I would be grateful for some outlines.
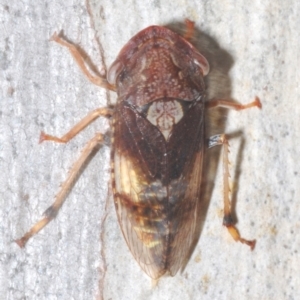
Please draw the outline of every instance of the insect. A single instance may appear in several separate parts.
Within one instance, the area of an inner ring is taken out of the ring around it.
[[[66,143],[98,117],[111,117],[112,132],[111,177],[115,206],[122,233],[131,252],[141,267],[151,278],[156,279],[167,273],[173,276],[182,266],[191,247],[196,226],[197,206],[201,200],[200,191],[204,151],[207,146],[204,131],[205,107],[224,107],[240,110],[252,107],[262,107],[259,98],[245,105],[226,100],[218,99],[206,101],[204,78],[209,72],[209,65],[206,59],[188,40],[192,34],[194,24],[187,20],[187,32],[183,37],[165,27],[151,26],[139,32],[125,45],[108,71],[107,79],[94,76],[88,71],[83,58],[75,46],[54,33],[52,39],[69,50],[84,73],[92,82],[103,88],[117,92],[118,100],[114,108],[99,108],[90,113],[61,138],[42,133],[40,141],[50,141]],[[20,247],[24,247],[27,241],[55,218],[66,197],[68,191],[81,167],[96,146],[103,143],[104,135],[97,133],[86,145],[79,159],[73,166],[67,179],[63,184],[53,203],[45,212],[43,218],[39,221],[21,238],[16,241]],[[228,142],[224,133],[209,138],[208,147],[223,145],[224,179],[224,224],[233,238],[254,248],[255,242],[241,237],[232,220],[229,193]]]

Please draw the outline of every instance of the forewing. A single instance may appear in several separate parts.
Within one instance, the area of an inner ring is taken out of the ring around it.
[[[165,271],[165,259],[164,255],[167,244],[168,228],[163,216],[165,213],[165,209],[161,202],[167,197],[166,187],[162,187],[159,180],[155,179],[158,174],[161,167],[160,154],[165,151],[161,149],[165,144],[163,138],[155,126],[150,127],[147,132],[147,137],[145,137],[145,129],[143,124],[142,117],[137,113],[125,106],[120,105],[116,110],[114,132],[114,151],[113,155],[114,173],[114,195],[118,219],[125,239],[133,255],[144,271],[152,278],[159,278]]]
[[[174,276],[182,266],[186,259],[193,242],[197,216],[197,205],[200,195],[202,168],[203,152],[204,144],[203,146],[204,137],[203,133],[204,129],[203,115],[204,107],[204,103],[200,101],[193,103],[193,104],[186,113],[184,118],[178,123],[168,144],[170,156],[170,177],[173,178],[169,183],[170,191],[169,200],[171,204],[169,209],[170,231],[170,249],[167,263],[170,274]]]
[[[168,143],[164,142],[162,134],[151,124],[139,114],[121,106],[116,109],[114,132],[114,151],[113,155],[114,173],[113,185],[116,208],[119,221],[125,239],[133,255],[144,271],[152,278],[158,278],[168,271],[174,275],[182,265],[191,246],[194,233],[196,217],[196,208],[200,190],[202,159],[201,141],[203,128],[202,107],[201,103],[193,107],[192,111],[178,123],[174,133],[178,133],[178,139],[170,140],[170,144],[178,150],[174,151],[168,148]],[[176,161],[181,167],[176,166]],[[168,161],[172,157],[172,162]]]
[[[203,151],[198,151],[195,156],[193,163],[187,171],[185,176],[187,185],[184,195],[173,208],[172,217],[173,221],[171,222],[174,224],[171,230],[173,233],[171,236],[171,247],[172,251],[170,251],[168,262],[170,275],[174,276],[183,265],[186,260],[194,239],[194,234],[196,225],[197,213],[197,204],[199,200],[201,183]]]
[[[164,274],[165,259],[163,254],[166,250],[167,222],[164,227],[161,217],[163,209],[158,200],[153,197],[147,189],[147,185],[142,184],[134,170],[134,166],[133,162],[121,153],[115,153],[116,186],[115,203],[119,222],[124,236],[130,250],[142,269],[152,278],[157,278]],[[123,177],[118,176],[119,171]]]

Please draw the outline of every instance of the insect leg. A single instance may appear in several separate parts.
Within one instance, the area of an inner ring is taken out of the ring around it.
[[[82,71],[88,78],[91,82],[99,86],[109,90],[116,91],[116,87],[112,85],[107,82],[107,81],[104,77],[96,76],[92,75],[89,71],[86,66],[85,59],[75,45],[72,44],[63,39],[55,32],[52,36],[50,40],[56,42],[65,47],[67,47],[73,57]]]
[[[230,177],[228,164],[229,166],[228,152],[229,154],[229,144],[224,133],[219,135],[216,135],[209,138],[209,142],[208,146],[209,148],[213,147],[217,145],[223,145],[224,149],[223,150],[223,182],[224,196],[223,194],[224,200],[224,212],[223,225],[226,226],[229,232],[235,241],[239,241],[248,245],[253,250],[255,246],[256,240],[247,240],[241,237],[235,225],[231,215],[231,202],[229,198],[230,189],[229,184],[229,177]]]
[[[31,237],[37,233],[48,224],[51,220],[55,218],[59,210],[63,204],[65,200],[67,195],[75,181],[80,170],[89,156],[92,152],[98,145],[102,143],[104,138],[102,134],[97,133],[87,144],[84,148],[78,160],[74,164],[69,173],[67,179],[63,183],[58,194],[56,195],[54,203],[44,212],[44,218],[43,218],[35,224],[32,227],[24,236],[16,241],[16,242],[21,248],[24,247],[27,242]]]
[[[223,99],[215,99],[211,100],[206,103],[206,107],[209,108],[221,107],[234,109],[237,110],[241,110],[253,107],[257,107],[261,109],[262,105],[259,98],[255,96],[255,100],[249,103],[244,105],[239,103],[232,102],[231,100]]]
[[[40,135],[40,138],[39,143],[40,143],[46,140],[61,143],[66,143],[70,140],[97,118],[101,116],[107,117],[111,117],[113,113],[112,109],[106,108],[99,108],[91,112],[73,127],[63,136],[61,138],[47,134],[42,131]]]
[[[189,40],[193,37],[195,28],[194,24],[195,24],[194,22],[188,19],[185,20],[186,31],[183,37],[187,40]]]

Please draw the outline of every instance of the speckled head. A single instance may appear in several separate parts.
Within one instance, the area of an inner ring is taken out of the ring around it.
[[[120,52],[117,58],[110,68],[107,77],[110,84],[116,85],[119,98],[120,101],[125,100],[137,106],[142,106],[151,102],[164,98],[182,99],[188,101],[192,101],[199,97],[199,91],[204,90],[203,77],[209,73],[209,65],[205,57],[198,52],[189,42],[179,35],[164,27],[156,26],[150,26],[137,34],[126,44]]]

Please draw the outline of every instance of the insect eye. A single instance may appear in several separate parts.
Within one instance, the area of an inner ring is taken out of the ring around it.
[[[210,70],[209,64],[205,57],[203,56],[199,53],[197,53],[196,55],[195,53],[195,57],[193,61],[193,62],[200,67],[204,76],[206,76],[209,72],[209,68]]]
[[[110,84],[115,85],[116,83],[116,79],[123,69],[124,67],[122,63],[118,60],[116,60],[111,66],[109,69],[107,76],[107,80]]]

